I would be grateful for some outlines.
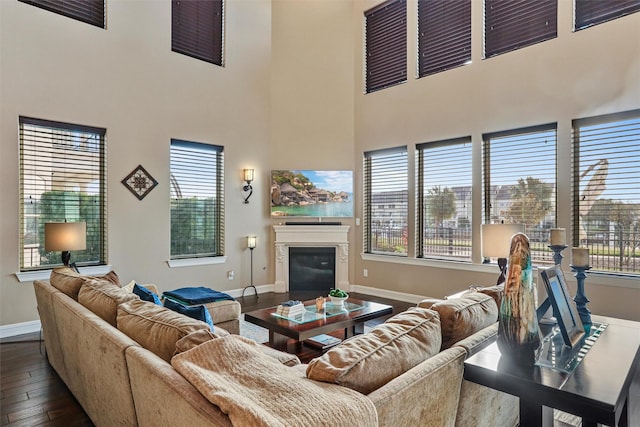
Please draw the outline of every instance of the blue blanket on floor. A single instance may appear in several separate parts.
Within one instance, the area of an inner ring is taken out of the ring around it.
[[[187,304],[188,305],[204,304],[224,300],[234,300],[234,298],[225,293],[204,287],[186,287],[164,292],[163,295]]]

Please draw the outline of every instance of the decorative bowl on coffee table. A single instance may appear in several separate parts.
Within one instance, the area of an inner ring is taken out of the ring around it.
[[[343,303],[348,299],[348,295],[344,297],[341,297],[329,296],[330,299],[332,304],[337,306],[341,306],[345,304]]]

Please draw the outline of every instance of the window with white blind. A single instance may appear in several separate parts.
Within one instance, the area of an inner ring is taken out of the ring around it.
[[[615,19],[640,11],[640,0],[610,0],[606,1],[586,0],[575,0],[574,5],[574,30],[577,31],[605,22]]]
[[[88,0],[80,1],[58,0],[18,0],[21,2],[35,6],[46,10],[55,13],[83,22],[102,28],[106,28],[105,11],[105,0]]]
[[[526,233],[531,243],[532,259],[534,263],[553,263],[552,252],[548,249],[550,229],[556,227],[556,169],[557,125],[553,123],[544,125],[487,134],[483,135],[483,187],[484,223],[488,224],[495,223],[524,224]]]
[[[44,269],[62,265],[60,252],[46,252],[44,242],[44,224],[51,222],[86,222],[86,250],[73,251],[73,261],[78,265],[100,265],[106,263],[106,180],[105,129],[30,118],[20,116],[19,120],[20,142],[20,271]]]
[[[223,65],[224,30],[223,0],[172,0],[172,51],[221,66]]]
[[[470,261],[472,242],[471,225],[472,203],[472,151],[471,136],[416,145],[417,153],[417,245],[416,252],[418,258],[434,258]]]
[[[640,110],[573,120],[573,246],[580,245],[589,249],[591,268],[596,271],[639,274],[640,270]]]
[[[533,1],[513,0],[484,0],[484,56],[487,58],[552,39],[557,37],[557,0],[537,0]]]
[[[408,168],[407,148],[406,146],[396,148],[366,152],[364,156],[364,212],[365,242],[364,247],[366,253],[401,255],[407,256],[408,250]]]
[[[407,41],[406,0],[389,0],[365,12],[365,42],[366,92],[370,93],[406,81],[407,77]]]
[[[471,0],[418,0],[418,75],[421,77],[453,68],[463,65],[471,61]]]
[[[223,147],[214,145],[172,139],[170,153],[171,224],[171,259],[224,256],[224,166]]]

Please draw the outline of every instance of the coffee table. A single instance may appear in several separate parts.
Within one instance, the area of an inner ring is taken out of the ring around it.
[[[640,322],[597,316],[593,316],[593,321],[608,325],[572,372],[565,372],[541,366],[523,368],[501,357],[500,351],[494,343],[467,359],[464,364],[464,379],[520,397],[520,426],[553,426],[553,408],[579,416],[583,418],[582,427],[591,427],[600,424],[611,426],[638,426],[640,420],[631,418],[630,407],[639,404],[640,397],[636,391],[640,380]]]
[[[289,319],[275,315],[277,306],[245,313],[245,320],[269,330],[269,347],[287,350],[287,342],[291,337],[299,343],[316,335],[334,332],[340,330],[344,330],[343,338],[348,338],[356,334],[364,332],[364,323],[369,320],[392,314],[393,306],[362,300],[351,297],[345,302],[346,306],[344,311],[332,305],[328,300],[325,304],[325,311],[318,313],[315,307],[315,300],[303,301],[308,313],[304,318],[300,317]]]

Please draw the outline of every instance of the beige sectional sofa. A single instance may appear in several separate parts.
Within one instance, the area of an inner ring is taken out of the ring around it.
[[[464,358],[493,341],[497,331],[497,310],[494,299],[478,292],[456,300],[425,300],[417,307],[395,316],[366,334],[348,340],[306,365],[300,363],[295,356],[273,350],[228,332],[217,323],[212,333],[206,324],[143,301],[105,279],[77,275],[68,269],[57,269],[49,281],[34,281],[48,360],[97,426],[325,425],[394,426],[512,426],[517,424],[517,399],[467,382],[462,379]]]

